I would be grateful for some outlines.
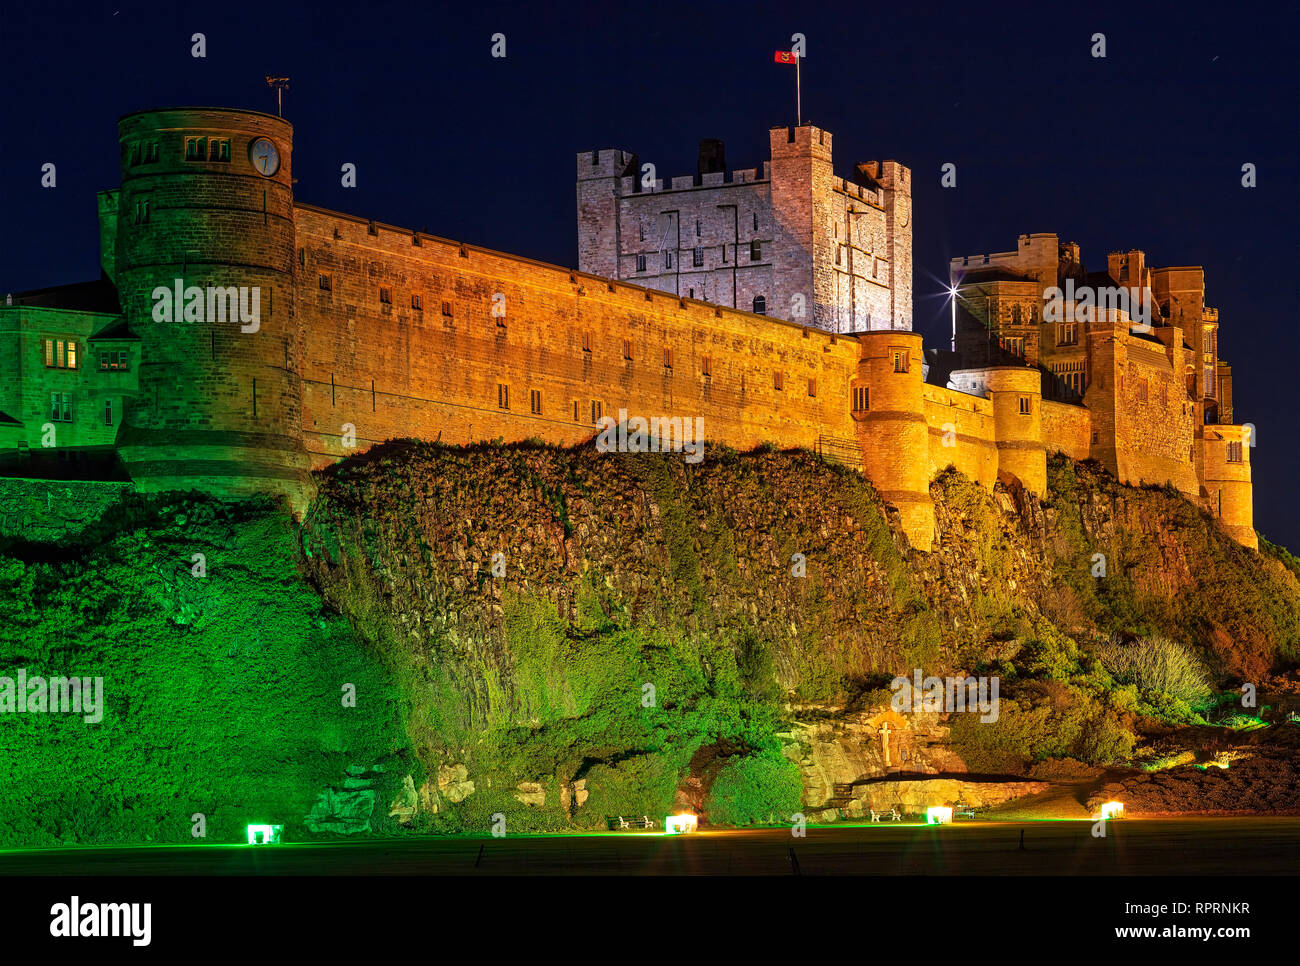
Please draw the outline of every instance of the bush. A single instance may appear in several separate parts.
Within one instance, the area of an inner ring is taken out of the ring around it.
[[[1125,645],[1113,639],[1098,647],[1098,656],[1106,670],[1121,684],[1133,684],[1142,690],[1155,693],[1159,705],[1161,698],[1184,703],[1191,708],[1206,707],[1212,696],[1209,675],[1203,663],[1189,647],[1160,636],[1152,636]]]
[[[763,823],[785,822],[799,809],[802,799],[802,780],[797,764],[775,754],[764,754],[731,759],[719,772],[705,801],[705,807],[710,823],[728,825],[751,825]]]

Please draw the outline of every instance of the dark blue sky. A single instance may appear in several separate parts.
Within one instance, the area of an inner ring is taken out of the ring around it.
[[[1053,232],[1081,244],[1088,267],[1102,268],[1109,250],[1142,248],[1154,265],[1205,266],[1208,303],[1221,309],[1221,355],[1234,365],[1237,420],[1255,422],[1256,524],[1269,538],[1300,550],[1297,428],[1300,334],[1296,305],[1300,234],[1300,67],[1294,5],[1150,4],[902,5],[616,2],[519,9],[501,4],[263,3],[108,3],[12,5],[7,11],[0,80],[3,127],[0,292],[94,278],[98,271],[94,192],[117,184],[116,117],[143,108],[192,104],[275,109],[265,74],[291,75],[284,113],[296,126],[297,199],[565,265],[575,264],[574,154],[597,147],[623,147],[656,164],[660,177],[692,173],[700,137],[724,138],[729,168],[757,166],[767,157],[767,128],[794,122],[793,69],[771,63],[796,30],[808,38],[803,83],[804,118],[835,133],[836,170],[846,175],[856,160],[896,158],[914,169],[915,323],[933,345],[947,338],[947,316],[939,285],[950,256],[1010,250],[1021,232]],[[40,189],[40,167],[46,160],[58,164],[58,188]],[[358,187],[342,189],[338,167],[347,160],[358,165]],[[958,188],[939,188],[940,164],[957,164]],[[1090,36],[1100,30],[1108,40],[1105,60],[1090,57]],[[1258,166],[1258,188],[1239,185],[1244,162]],[[190,57],[190,35],[206,34],[207,58]],[[489,56],[494,32],[507,35],[507,58]]]

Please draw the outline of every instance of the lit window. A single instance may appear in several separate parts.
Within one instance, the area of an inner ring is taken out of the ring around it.
[[[896,373],[907,373],[909,370],[909,354],[907,350],[895,349],[892,354],[893,356],[893,371]]]

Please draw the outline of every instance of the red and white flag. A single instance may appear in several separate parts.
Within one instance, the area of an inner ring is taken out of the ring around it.
[[[798,60],[798,54],[793,51],[776,51],[774,54],[774,62],[782,64],[795,64]]]

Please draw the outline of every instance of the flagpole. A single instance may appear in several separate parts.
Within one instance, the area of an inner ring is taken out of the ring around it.
[[[797,105],[797,126],[801,126],[801,89],[800,68],[801,56],[797,53],[795,54],[796,66],[796,83]]]

